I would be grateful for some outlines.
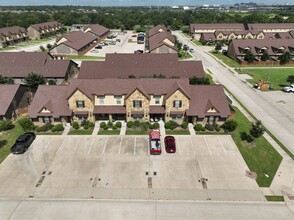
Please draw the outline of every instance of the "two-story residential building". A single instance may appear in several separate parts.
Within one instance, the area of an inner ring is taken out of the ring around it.
[[[96,37],[99,41],[107,37],[110,33],[110,29],[107,28],[99,24],[91,24],[83,27],[83,30],[85,33],[89,33]]]
[[[6,77],[10,77],[14,79],[14,83],[19,84],[24,84],[24,78],[30,73],[34,72],[42,75],[47,80],[54,80],[57,84],[61,84],[63,82],[67,80],[78,72],[78,67],[76,63],[70,60],[54,60],[50,54],[46,52],[0,52],[0,75]]]
[[[14,26],[12,27],[0,28],[0,48],[4,48],[24,41],[27,41],[29,38],[27,31],[23,28],[18,26]]]
[[[294,23],[255,23],[253,24],[249,24],[245,25],[247,30],[252,30],[263,31],[264,33],[279,32],[288,32],[294,30]]]
[[[236,60],[243,63],[245,55],[250,51],[255,57],[256,62],[261,60],[261,56],[265,53],[267,53],[272,61],[277,61],[281,55],[285,53],[285,52],[289,52],[292,56],[293,58],[294,52],[294,39],[281,39],[269,40],[265,39],[267,40],[232,40],[228,47],[228,50],[227,55]]]
[[[106,79],[86,80],[75,79],[67,86],[39,86],[32,104],[30,105],[28,114],[34,122],[69,122],[73,120],[77,121],[88,120],[93,122],[102,120],[149,121],[154,121],[161,120],[168,121],[173,120],[181,123],[184,121],[206,123],[222,122],[226,120],[231,114],[223,87],[219,85],[189,85],[189,79],[161,79],[146,78],[142,79]]]
[[[4,84],[0,85],[0,120],[7,119],[16,119],[19,115],[27,112],[27,108],[31,101],[32,100],[35,89],[32,89],[24,85],[16,85],[12,84],[12,85],[11,85]]]
[[[177,50],[176,39],[167,29],[164,25],[157,25],[149,30],[146,35],[146,42],[145,47],[146,45],[146,50],[150,53],[175,53],[179,52]]]
[[[91,49],[97,44],[98,39],[96,36],[89,33],[85,33],[81,31],[74,31],[62,36],[56,38],[56,46],[52,47],[50,51],[51,55],[55,57],[62,58],[69,55],[82,55],[86,53]]]
[[[205,74],[202,63],[201,61],[192,60],[186,61],[179,61],[177,54],[165,53],[155,54],[146,53],[142,54],[106,54],[105,61],[83,61],[81,65],[80,71],[78,77],[80,79],[90,79],[113,78],[142,78],[146,77],[151,78],[159,77],[172,78],[191,78],[194,76],[201,78],[205,77]]]
[[[28,34],[31,40],[32,39],[40,39],[40,38],[48,36],[53,34],[57,32],[62,28],[61,23],[55,21],[53,22],[49,22],[41,23],[30,25],[27,29]]]

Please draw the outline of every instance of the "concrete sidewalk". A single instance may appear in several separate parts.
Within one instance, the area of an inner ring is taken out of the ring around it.
[[[96,121],[95,124],[94,129],[92,133],[92,136],[96,136],[98,134],[100,127],[100,122]]]
[[[120,131],[120,135],[125,135],[126,133],[126,129],[127,125],[125,121],[120,122],[122,123],[121,130]]]

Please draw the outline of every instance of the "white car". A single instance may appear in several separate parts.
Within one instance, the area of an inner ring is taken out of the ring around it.
[[[290,86],[283,87],[283,89],[282,90],[289,93],[292,92],[294,93],[294,85],[290,85]]]

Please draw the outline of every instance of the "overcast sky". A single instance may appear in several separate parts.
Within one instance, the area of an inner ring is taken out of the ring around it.
[[[156,5],[162,6],[185,5],[190,5],[217,4],[215,5],[224,4],[231,4],[245,2],[268,3],[266,4],[275,3],[283,4],[287,2],[292,5],[294,4],[294,0],[225,0],[221,1],[217,0],[0,0],[0,6],[15,5],[73,5],[96,6],[145,6]]]

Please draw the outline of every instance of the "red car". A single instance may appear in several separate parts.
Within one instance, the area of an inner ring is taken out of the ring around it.
[[[176,151],[176,147],[175,138],[172,136],[166,136],[164,140],[166,152],[169,153],[175,153]]]

